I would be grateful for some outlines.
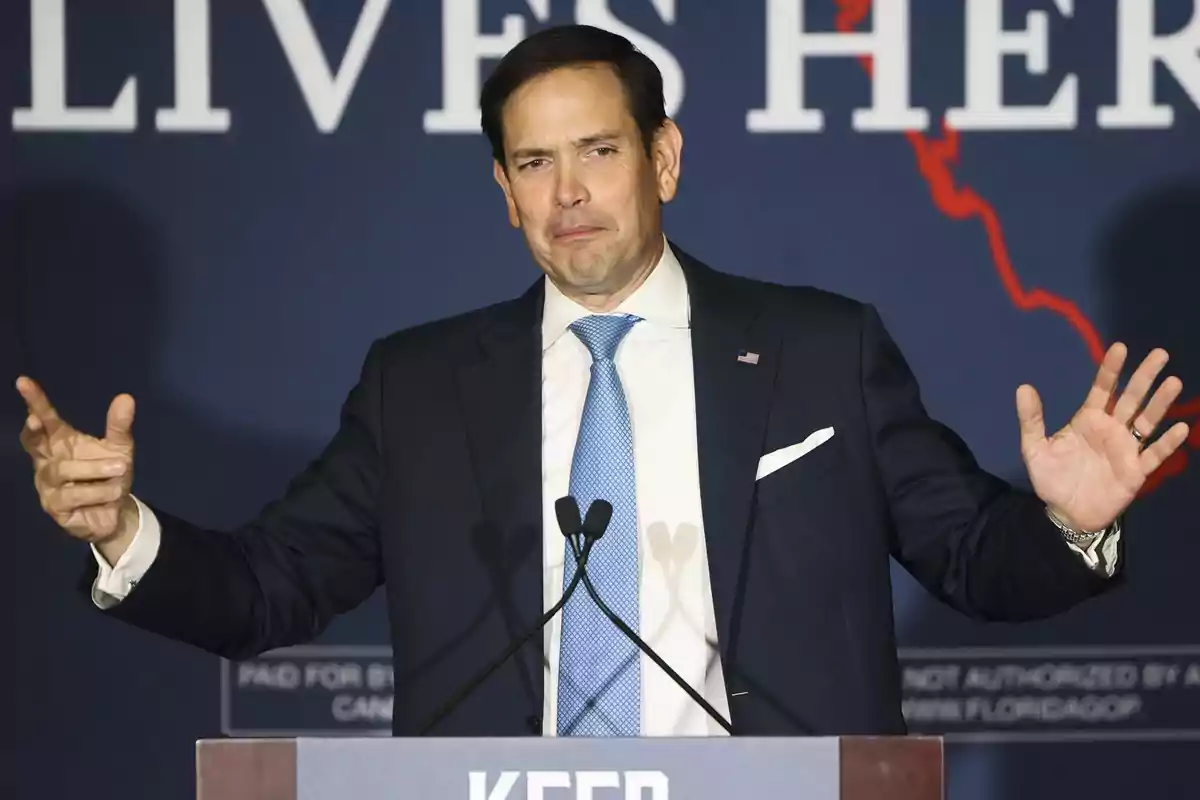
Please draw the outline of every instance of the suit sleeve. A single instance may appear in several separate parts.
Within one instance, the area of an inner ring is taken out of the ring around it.
[[[255,519],[233,531],[205,530],[148,503],[160,527],[159,549],[151,565],[125,599],[102,612],[138,627],[230,659],[248,658],[270,649],[309,641],[325,629],[333,617],[362,603],[382,582],[377,503],[381,479],[380,343],[371,346],[359,378],[342,407],[338,429],[323,451],[289,483],[283,495],[263,508]],[[90,556],[78,588],[90,596],[98,565]]]
[[[915,377],[873,307],[865,305],[861,327],[861,375],[864,410],[875,461],[891,517],[892,555],[929,591],[944,602],[971,617],[987,621],[1020,621],[1044,618],[1066,610],[1123,582],[1125,560],[1122,537],[1114,576],[1089,568],[1048,519],[1043,502],[1031,492],[1017,488],[980,468],[963,439],[930,417],[924,409]],[[1016,438],[1015,410],[1011,428]]]

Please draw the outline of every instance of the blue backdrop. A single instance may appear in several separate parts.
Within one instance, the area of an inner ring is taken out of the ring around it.
[[[0,372],[36,376],[69,421],[100,432],[109,399],[126,390],[138,398],[136,492],[203,525],[233,525],[253,514],[320,448],[374,336],[515,295],[538,275],[518,234],[509,229],[473,104],[481,74],[521,36],[551,23],[590,21],[629,35],[660,63],[685,141],[681,195],[667,210],[668,234],[717,269],[779,281],[814,284],[876,303],[921,380],[928,408],[963,434],[988,469],[1022,481],[1013,393],[1026,380],[1043,392],[1050,426],[1060,425],[1082,400],[1103,346],[1121,338],[1137,359],[1162,344],[1186,387],[1177,415],[1200,422],[1200,347],[1193,332],[1200,277],[1200,3],[1195,0],[653,0],[366,0],[11,1],[0,5],[4,100],[12,111],[0,163]],[[937,605],[902,571],[894,573],[909,721],[914,730],[948,734],[950,798],[1176,797],[1191,789],[1200,742],[1200,634],[1195,617],[1200,435],[1195,434],[1128,515],[1130,585],[1053,621],[1017,627],[977,625]],[[104,619],[73,588],[87,552],[41,513],[17,438],[24,410],[14,390],[0,393],[5,627],[0,797],[192,797],[194,739],[225,734],[385,731],[388,711],[386,627],[378,598],[338,622],[314,647],[233,665]],[[873,64],[847,53],[873,46]],[[946,129],[946,110],[966,108]]]

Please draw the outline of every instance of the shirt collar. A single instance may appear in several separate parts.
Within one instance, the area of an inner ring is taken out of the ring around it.
[[[614,310],[604,313],[637,315],[651,325],[687,329],[690,322],[690,312],[686,279],[679,261],[664,236],[663,254],[640,286]],[[595,313],[566,296],[550,279],[546,276],[542,332],[543,352],[555,343],[575,321]]]

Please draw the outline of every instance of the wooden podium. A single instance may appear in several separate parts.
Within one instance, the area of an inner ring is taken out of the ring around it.
[[[228,739],[201,740],[197,744],[197,800],[393,800],[400,798],[483,800],[709,800],[732,798],[739,800],[943,800],[943,741],[936,737],[731,737],[594,739],[582,738],[374,738]]]

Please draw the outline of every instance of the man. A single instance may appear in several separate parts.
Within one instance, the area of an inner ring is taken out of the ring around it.
[[[1061,612],[1121,582],[1124,541],[1119,519],[1148,475],[1186,439],[1179,423],[1149,443],[1183,385],[1173,376],[1148,395],[1168,356],[1154,350],[1117,393],[1125,349],[1112,346],[1083,405],[1067,426],[1047,439],[1038,394],[1026,385],[1016,392],[1020,446],[1034,491],[1020,491],[981,470],[957,436],[925,415],[914,378],[872,307],[814,289],[773,285],[718,273],[664,239],[660,206],[674,197],[680,173],[681,132],[664,114],[661,79],[653,64],[618,35],[572,25],[532,35],[503,58],[481,93],[482,118],[508,213],[544,274],[518,299],[393,334],[372,344],[330,444],[281,497],[237,532],[206,531],[133,497],[133,397],[114,399],[103,440],[70,428],[31,379],[17,381],[30,412],[23,434],[44,508],[72,535],[91,544],[84,589],[109,616],[232,659],[309,640],[385,583],[396,669],[393,732],[415,735],[446,699],[559,599],[576,563],[557,521],[554,501],[570,494],[585,513],[597,497],[612,503],[612,517],[590,556],[588,570],[601,597],[740,735],[904,732],[892,615],[889,555],[946,603],[980,620],[1028,620]],[[580,589],[544,632],[431,726],[438,735],[707,735],[726,730],[626,639]]]

